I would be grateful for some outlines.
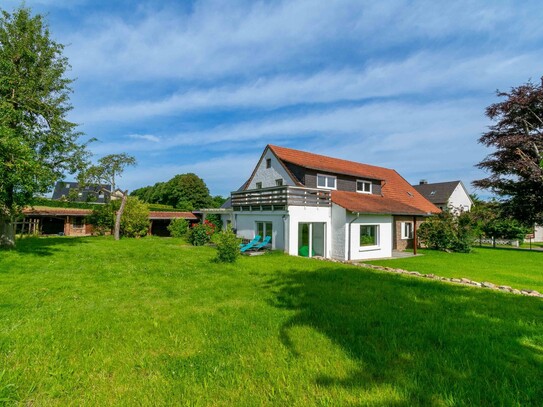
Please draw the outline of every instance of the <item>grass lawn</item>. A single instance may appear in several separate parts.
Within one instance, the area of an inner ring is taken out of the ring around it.
[[[419,250],[425,256],[398,259],[369,261],[370,264],[399,268],[424,273],[432,273],[443,277],[466,278],[481,282],[486,281],[501,285],[506,285],[520,289],[531,289],[543,292],[543,251],[530,251],[514,249],[477,247],[470,253],[449,253],[431,250]]]
[[[0,403],[28,405],[114,405],[329,406],[498,405],[540,405],[543,398],[543,300],[500,293],[274,253],[262,256],[241,258],[235,266],[213,263],[214,248],[185,246],[175,239],[148,238],[115,242],[107,238],[56,238],[20,240],[17,252],[0,252]]]

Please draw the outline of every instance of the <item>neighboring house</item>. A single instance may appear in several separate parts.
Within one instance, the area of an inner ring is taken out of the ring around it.
[[[63,208],[43,207],[36,206],[36,207],[23,209],[23,213],[28,224],[36,225],[35,229],[43,235],[89,236],[93,234],[93,226],[87,222],[87,218],[93,211],[89,209]],[[170,235],[167,227],[172,220],[178,218],[186,219],[191,224],[199,221],[198,217],[190,212],[181,212],[149,211],[149,217],[150,225],[148,235],[166,236]]]
[[[419,185],[413,185],[414,188],[424,197],[442,210],[448,209],[455,212],[464,211],[470,211],[473,204],[473,202],[467,190],[461,181],[455,181],[435,183],[429,183],[425,180],[421,180]]]
[[[89,186],[82,188],[79,187],[79,183],[75,182],[58,181],[53,192],[52,199],[65,201],[67,200],[75,202],[82,202],[105,203],[107,191],[111,190],[111,185],[102,185],[101,187],[95,186]]]
[[[534,228],[534,237],[533,241],[536,242],[543,242],[543,226],[536,225]]]
[[[251,239],[256,235],[271,236],[271,248],[282,250],[292,255],[317,256],[342,260],[353,260],[391,257],[393,249],[400,250],[413,246],[414,231],[427,216],[440,212],[438,208],[424,198],[403,178],[395,170],[348,161],[272,145],[267,145],[252,174],[241,190],[231,193],[231,222],[240,237]]]

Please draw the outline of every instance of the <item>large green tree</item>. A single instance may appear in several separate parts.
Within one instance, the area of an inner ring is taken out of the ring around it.
[[[31,10],[22,6],[13,12],[1,11],[0,20],[0,247],[11,247],[15,245],[13,221],[24,206],[30,203],[35,194],[48,192],[57,180],[61,179],[64,173],[73,173],[80,169],[86,157],[86,146],[77,142],[81,134],[66,117],[72,107],[69,100],[71,79],[65,76],[70,66],[63,54],[64,46],[52,39],[47,25],[41,15],[32,15]]]
[[[134,190],[131,194],[148,203],[152,203],[170,205],[176,208],[189,211],[212,207],[219,206],[225,201],[218,197],[211,197],[208,189],[204,181],[194,173],[178,174],[168,181],[157,183],[153,186],[148,186]]]
[[[543,81],[537,84],[530,82],[514,88],[507,92],[498,92],[497,96],[505,99],[489,106],[486,111],[486,115],[496,123],[478,139],[481,144],[496,149],[476,166],[487,171],[489,175],[485,178],[474,182],[475,187],[489,189],[500,197],[504,205],[505,215],[511,216],[527,225],[535,223],[543,223],[543,167],[541,162],[543,149]]]

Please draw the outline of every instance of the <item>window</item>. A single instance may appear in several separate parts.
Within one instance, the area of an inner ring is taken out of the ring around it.
[[[262,189],[262,182],[257,182],[256,185],[256,189]]]
[[[336,189],[336,178],[335,176],[331,176],[318,174],[317,177],[317,185],[319,188]]]
[[[372,193],[372,184],[370,181],[362,180],[357,180],[356,185],[357,192],[366,193]]]
[[[266,167],[267,169],[271,168],[271,158],[267,158],[269,159],[266,159]]]
[[[277,179],[275,180],[276,186],[283,186],[283,179]]]
[[[378,240],[379,226],[377,225],[360,225],[360,247],[377,246],[378,244]]]
[[[412,239],[413,237],[413,223],[411,222],[401,222],[401,239]]]
[[[261,236],[261,240],[268,236],[270,237],[270,243],[269,241],[270,245],[272,241],[272,233],[273,231],[272,226],[272,222],[256,222],[256,234]]]
[[[72,227],[75,229],[80,229],[84,228],[85,224],[84,218],[82,217],[72,217]]]

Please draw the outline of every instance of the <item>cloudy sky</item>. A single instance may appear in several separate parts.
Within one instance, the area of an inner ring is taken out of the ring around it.
[[[72,66],[70,76],[78,79],[74,84],[72,120],[80,124],[87,136],[100,139],[91,147],[97,158],[105,154],[126,152],[137,157],[138,166],[125,172],[121,186],[132,189],[167,180],[179,173],[193,172],[204,178],[213,195],[227,195],[246,180],[266,144],[274,144],[395,169],[414,184],[423,178],[433,182],[461,179],[467,185],[484,174],[473,166],[490,152],[476,142],[490,123],[484,114],[485,107],[497,100],[495,89],[503,90],[543,76],[543,7],[540,1],[373,1],[351,0],[224,1],[26,0],[26,5],[47,16],[54,39],[67,45],[65,52]],[[3,0],[3,8],[12,9],[19,1]]]

